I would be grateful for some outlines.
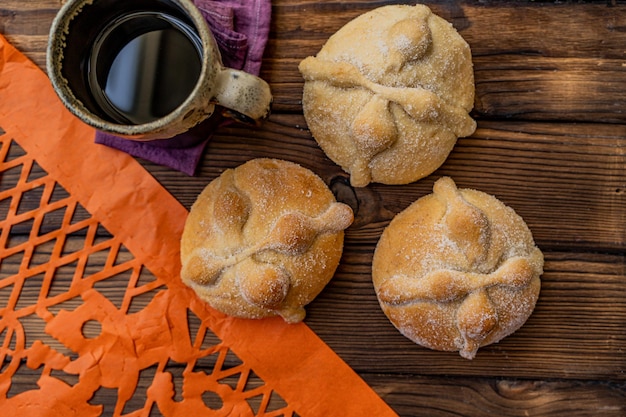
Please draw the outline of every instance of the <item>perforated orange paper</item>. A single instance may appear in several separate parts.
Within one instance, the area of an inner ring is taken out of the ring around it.
[[[44,73],[0,36],[0,325],[0,408],[6,416],[149,416],[394,416],[393,411],[326,345],[305,324],[287,325],[281,319],[245,320],[229,318],[210,309],[179,281],[179,238],[188,212],[130,156],[93,143],[94,131],[71,116],[58,101]]]

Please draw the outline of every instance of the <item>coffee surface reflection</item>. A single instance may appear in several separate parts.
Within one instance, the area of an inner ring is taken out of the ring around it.
[[[197,84],[202,68],[202,44],[195,30],[185,22],[169,14],[157,12],[136,12],[113,21],[100,35],[94,44],[87,69],[90,89],[98,106],[110,121],[123,124],[140,124],[152,122],[170,113],[184,102]]]

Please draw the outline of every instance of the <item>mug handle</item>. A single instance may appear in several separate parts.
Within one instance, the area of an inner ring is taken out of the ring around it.
[[[273,99],[270,88],[267,82],[258,77],[243,71],[227,68],[223,68],[218,74],[216,80],[216,85],[214,99],[211,101],[225,108],[222,113],[226,116],[246,124],[259,125],[261,121],[269,116]]]

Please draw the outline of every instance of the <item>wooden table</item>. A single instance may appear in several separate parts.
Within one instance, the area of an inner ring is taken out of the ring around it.
[[[318,173],[340,199],[355,208],[355,222],[347,232],[343,260],[333,281],[309,307],[306,323],[401,416],[549,416],[625,416],[626,408],[626,4],[619,2],[517,2],[469,1],[427,2],[435,12],[452,23],[472,47],[476,86],[474,115],[479,125],[472,137],[460,139],[445,164],[429,177],[407,186],[371,185],[365,188],[351,188],[346,174],[324,155],[308,132],[301,108],[302,79],[296,67],[304,57],[316,54],[327,38],[349,20],[388,1],[341,1],[274,0],[273,19],[261,75],[273,86],[274,104],[272,117],[258,130],[235,126],[221,129],[210,143],[197,176],[192,177],[143,161],[144,166],[187,208],[206,184],[225,170],[258,156],[293,160]],[[434,352],[416,345],[400,335],[381,312],[371,282],[370,268],[373,251],[381,232],[394,215],[431,190],[434,181],[445,174],[454,178],[459,186],[475,188],[497,196],[525,219],[546,259],[541,294],[533,315],[519,331],[497,344],[481,349],[475,359],[470,362],[452,353]],[[45,50],[50,23],[61,4],[59,0],[3,0],[0,6],[0,33],[41,67],[45,67]],[[26,379],[15,384],[33,385]]]

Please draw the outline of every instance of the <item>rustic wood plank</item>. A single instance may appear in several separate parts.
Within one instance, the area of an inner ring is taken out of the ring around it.
[[[474,114],[480,117],[505,117],[530,120],[558,120],[617,123],[625,123],[626,92],[622,87],[626,82],[626,76],[622,59],[562,57],[555,58],[503,54],[496,57],[492,55],[474,57],[474,62],[476,85],[476,96]]]
[[[464,360],[456,353],[435,352],[414,344],[399,333],[389,322],[380,309],[371,282],[371,254],[375,248],[355,245],[353,241],[348,241],[339,271],[326,289],[309,307],[306,322],[358,372],[394,373],[401,369],[403,373],[421,375],[484,375],[505,377],[536,378],[625,379],[626,358],[620,353],[626,348],[626,290],[623,281],[626,265],[624,255],[613,255],[547,252],[541,294],[533,314],[521,329],[501,342],[479,350],[477,357],[471,361]]]
[[[275,114],[262,129],[252,131],[236,126],[220,129],[211,141],[196,181],[191,181],[183,174],[149,165],[151,171],[166,188],[175,191],[175,195],[188,208],[202,188],[225,169],[233,167],[253,157],[267,157],[286,158],[297,162],[319,174],[325,182],[333,187],[338,197],[357,210],[355,225],[366,225],[372,222],[385,222],[418,198],[432,191],[432,182],[443,175],[453,176],[460,187],[474,188],[494,195],[513,208],[527,221],[539,245],[545,249],[582,248],[622,252],[625,244],[626,216],[622,208],[626,205],[626,151],[623,145],[624,125],[564,124],[513,122],[503,123],[480,121],[477,132],[470,138],[460,139],[450,156],[440,169],[425,179],[412,184],[400,186],[372,185],[366,188],[354,189],[345,182],[347,175],[327,158],[307,131],[302,115]]]
[[[388,321],[380,309],[371,282],[371,259],[375,246],[375,235],[363,241],[348,230],[344,255],[336,276],[318,298],[308,307],[307,324],[359,373],[394,373],[401,369],[403,373],[438,375],[488,375],[496,377],[608,379],[625,380],[626,358],[620,353],[626,350],[626,288],[622,280],[626,272],[625,255],[547,252],[541,294],[534,313],[520,330],[497,344],[481,349],[477,357],[471,362],[461,358],[455,353],[436,352],[417,346],[401,335]],[[101,270],[110,254],[106,249],[88,255],[84,277],[75,277],[75,263],[57,269],[49,294],[42,294],[41,279],[26,279],[21,290],[20,305],[27,306],[34,304],[39,298],[54,295]],[[117,275],[93,286],[120,307],[130,276],[122,271]],[[18,256],[3,263],[1,271],[4,278],[16,273],[23,259]],[[82,236],[69,236],[66,244],[69,251],[81,250],[85,242]],[[35,260],[47,261],[45,250],[51,251],[53,247],[47,246],[40,250]],[[0,305],[6,305],[11,292],[0,291]],[[42,327],[30,324],[27,328],[44,338]],[[119,260],[132,259],[132,255],[123,250]]]
[[[16,0],[4,0],[0,5],[0,32],[16,47],[40,67],[45,71],[45,64],[46,56],[45,52],[51,23],[62,4],[62,0],[55,0],[31,1],[27,2]]]
[[[469,43],[473,54],[476,85],[475,115],[483,117],[502,117],[531,120],[557,120],[625,123],[626,115],[626,74],[623,70],[623,46],[626,39],[620,22],[626,21],[626,7],[608,7],[606,3],[582,4],[541,4],[490,2],[425,2],[437,13],[452,23]],[[301,95],[301,81],[296,66],[306,56],[316,54],[329,36],[351,19],[373,8],[370,2],[353,2],[319,5],[314,2],[275,2],[275,15],[263,75],[271,81],[277,99],[275,110],[299,112]]]
[[[492,380],[481,378],[441,378],[425,376],[418,377],[410,376],[390,377],[386,375],[365,375],[365,380],[387,401],[393,405],[395,411],[402,416],[452,417],[461,415],[465,417],[483,417],[489,415],[507,417],[523,417],[527,416],[546,417],[557,415],[561,416],[582,417],[602,415],[612,417],[622,417],[626,412],[626,388],[623,383],[560,381],[545,381],[500,379]]]
[[[626,7],[610,7],[610,20],[604,17],[609,7],[606,3],[578,4],[517,4],[458,2],[426,2],[434,11],[454,24],[472,47],[476,82],[476,100],[474,113],[478,116],[539,120],[558,120],[623,123],[626,117],[626,74],[623,70],[623,45],[626,40],[620,25],[626,18]],[[352,2],[319,5],[315,2],[274,2],[272,29],[265,56],[261,75],[271,83],[275,97],[274,111],[300,112],[302,80],[297,70],[298,63],[307,56],[316,54],[329,36],[354,17],[384,3]],[[0,5],[0,31],[39,66],[45,69],[45,47],[50,24],[61,2],[50,0],[41,7],[25,8],[20,1],[10,0]]]
[[[556,415],[565,415],[575,417],[592,416],[601,408],[603,417],[620,417],[624,415],[626,401],[624,384],[604,383],[600,382],[594,383],[567,381],[543,381],[502,379],[496,380],[480,379],[394,376],[371,374],[365,376],[366,382],[387,402],[394,404],[394,410],[401,416],[427,415],[434,417],[448,417],[462,415],[468,417],[482,417],[486,415],[496,415],[504,417],[521,417],[525,416],[546,417]],[[41,370],[32,370],[23,365],[17,375],[10,393],[14,395],[20,392],[20,388],[37,389],[35,382],[41,374]],[[139,380],[136,394],[126,403],[126,411],[141,408],[145,403],[145,394],[150,378],[155,372],[154,368],[149,368]],[[95,405],[102,404],[111,412],[117,398],[116,390],[102,389],[97,391],[90,403]],[[77,381],[75,376],[56,371],[51,375],[72,385]],[[181,375],[180,369],[168,368],[176,384]],[[153,408],[151,415],[160,416],[159,411]],[[251,405],[255,406],[259,399],[251,398]]]

